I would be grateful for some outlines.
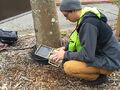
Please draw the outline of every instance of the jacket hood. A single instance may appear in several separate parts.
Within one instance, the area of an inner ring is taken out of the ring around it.
[[[100,12],[100,17],[98,17],[95,13],[91,12],[88,12],[84,14],[83,17],[86,18],[91,17],[95,18],[99,18],[101,20],[106,23],[108,21],[105,15]]]

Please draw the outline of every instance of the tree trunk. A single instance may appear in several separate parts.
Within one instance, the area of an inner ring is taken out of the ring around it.
[[[53,0],[31,0],[30,3],[31,1],[32,13],[33,17],[34,25],[36,40],[36,44],[37,48],[40,44],[48,45],[48,46],[56,48],[60,46],[60,33],[58,23],[58,19],[56,10],[55,1]]]
[[[117,23],[117,28],[116,35],[120,41],[120,9],[119,7],[119,11]]]

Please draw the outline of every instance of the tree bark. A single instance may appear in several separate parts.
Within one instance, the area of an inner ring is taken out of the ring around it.
[[[56,48],[60,46],[60,34],[58,22],[57,11],[56,12],[55,0],[31,0],[30,3],[31,1],[32,13],[33,17],[34,25],[36,40],[36,44],[37,48],[40,44],[48,45],[48,46]]]
[[[119,7],[119,12],[117,22],[117,28],[116,35],[120,41],[120,9]]]

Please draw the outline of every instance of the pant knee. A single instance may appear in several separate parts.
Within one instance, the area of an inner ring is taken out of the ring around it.
[[[71,76],[80,78],[88,80],[93,80],[97,79],[99,75],[97,74],[83,73],[81,69],[85,69],[83,68],[84,66],[82,68],[78,68],[80,69],[78,73],[78,69],[77,71],[76,68],[73,67],[77,67],[74,65],[76,65],[74,61],[68,61],[66,62],[65,62],[63,66],[64,68],[65,73]],[[82,64],[81,63],[81,65],[82,65]],[[85,70],[85,72],[86,72],[86,71]]]
[[[71,63],[72,62],[68,61],[66,62],[65,62],[63,66],[64,68],[65,73],[69,75],[73,74],[72,73],[72,70]]]

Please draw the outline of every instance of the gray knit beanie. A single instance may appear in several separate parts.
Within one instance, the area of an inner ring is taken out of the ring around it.
[[[61,11],[65,11],[78,10],[82,8],[80,2],[80,0],[62,0],[60,5],[60,9]]]

